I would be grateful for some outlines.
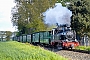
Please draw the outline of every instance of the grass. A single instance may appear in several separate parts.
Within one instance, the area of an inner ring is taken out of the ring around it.
[[[26,43],[22,43],[14,41],[9,41],[7,42],[0,42],[0,60],[66,60],[68,59],[64,58],[63,57],[56,54],[52,52],[45,50],[44,49],[39,47],[40,46],[34,46],[27,43],[25,44]]]
[[[76,47],[76,49],[83,50],[90,51],[90,46],[80,46]]]

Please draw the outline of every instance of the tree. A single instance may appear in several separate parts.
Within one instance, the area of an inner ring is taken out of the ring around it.
[[[90,6],[89,8],[90,4],[90,1],[88,0],[76,0],[78,1],[75,0],[73,3],[72,1],[68,8],[72,11],[73,15],[71,19],[71,27],[76,30],[77,33],[81,35],[85,33],[89,33],[90,31]]]
[[[17,26],[19,31],[25,30],[25,33],[30,33],[36,31],[34,32],[39,31],[45,30],[46,27],[45,26],[43,19],[42,13],[46,11],[49,7],[53,7],[53,6],[57,0],[52,0],[54,1],[48,0],[15,0],[16,5],[12,10],[12,21],[14,26]]]
[[[5,36],[6,34],[6,39],[7,41],[11,39],[10,38],[12,34],[12,32],[10,31],[4,31],[6,32]]]

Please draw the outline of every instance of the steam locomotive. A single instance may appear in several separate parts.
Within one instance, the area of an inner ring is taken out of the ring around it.
[[[40,44],[52,46],[57,48],[58,49],[62,49],[71,48],[71,49],[75,47],[79,46],[79,43],[76,38],[76,32],[75,31],[71,29],[72,28],[67,25],[60,25],[56,28],[53,28],[52,31],[45,31],[37,32],[30,34],[18,36],[14,36],[13,39],[14,41],[25,42],[23,43],[27,42],[33,44]]]
[[[56,28],[52,29],[52,36],[53,34],[52,38],[51,45],[57,47],[58,49],[62,49],[71,48],[71,49],[75,47],[79,46],[79,43],[76,38],[76,32],[75,31],[71,29],[71,27],[65,24],[66,25],[61,25]]]

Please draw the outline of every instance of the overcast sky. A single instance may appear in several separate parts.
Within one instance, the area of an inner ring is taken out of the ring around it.
[[[14,0],[0,0],[0,31],[15,31],[15,29],[12,25],[10,17],[11,17],[11,9],[14,5],[15,6]]]

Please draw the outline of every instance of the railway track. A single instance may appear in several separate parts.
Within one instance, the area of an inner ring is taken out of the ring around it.
[[[55,52],[55,53],[60,55],[64,57],[69,59],[70,60],[90,60],[90,55],[89,51],[84,51],[78,50],[72,49],[74,50],[61,50],[53,49],[45,47],[44,48],[44,49],[49,50]]]

